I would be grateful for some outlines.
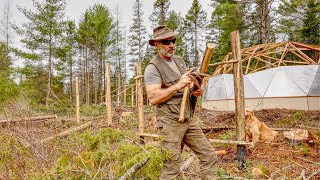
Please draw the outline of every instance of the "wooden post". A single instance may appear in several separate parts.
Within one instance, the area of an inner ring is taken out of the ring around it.
[[[123,99],[123,105],[126,106],[126,95],[127,87],[124,83]]]
[[[80,105],[79,90],[79,86],[78,77],[76,77],[76,117],[77,123],[80,123]]]
[[[108,121],[107,122],[108,126],[112,125],[112,113],[111,96],[111,84],[110,77],[111,79],[110,74],[110,63],[107,63],[106,66],[106,84],[107,82],[106,87],[106,96],[105,94],[106,100],[106,105],[105,103],[107,110],[107,117]]]
[[[131,107],[135,107],[134,91],[135,85],[135,84],[133,84],[131,88]]]
[[[118,82],[117,97],[117,106],[120,106],[121,96],[121,81],[120,77],[121,79],[121,75],[119,72],[118,78]]]
[[[141,62],[138,62],[136,65],[137,73],[137,77],[139,77],[140,78],[136,78],[137,99],[138,103],[138,108],[139,126],[139,134],[143,134],[144,126],[144,115],[143,108],[144,110],[143,97],[142,79],[141,74],[142,76],[141,67]]]
[[[231,42],[233,59],[238,61],[237,62],[233,64],[234,89],[235,95],[235,103],[236,121],[237,125],[236,129],[237,141],[245,141],[245,114],[244,93],[243,76],[242,67],[240,47],[240,42],[239,31],[235,31],[231,33]],[[237,153],[238,169],[241,170],[246,166],[246,146],[244,145],[237,145]]]

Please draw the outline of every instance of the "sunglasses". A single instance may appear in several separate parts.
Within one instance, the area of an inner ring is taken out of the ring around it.
[[[160,42],[164,45],[168,45],[172,42],[174,45],[176,41],[176,39],[171,39],[173,40],[161,40]]]

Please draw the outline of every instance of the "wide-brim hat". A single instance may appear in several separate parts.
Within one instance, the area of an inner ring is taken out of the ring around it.
[[[153,38],[149,40],[149,44],[152,46],[154,46],[154,42],[157,41],[166,39],[172,37],[174,37],[180,33],[176,32],[173,32],[170,28],[165,25],[163,25],[156,27],[153,31]]]

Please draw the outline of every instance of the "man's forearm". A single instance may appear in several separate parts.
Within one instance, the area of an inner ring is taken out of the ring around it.
[[[154,91],[151,98],[149,99],[152,104],[159,104],[163,103],[167,101],[175,94],[180,90],[180,87],[177,85],[173,85],[167,88],[164,88],[158,89]]]

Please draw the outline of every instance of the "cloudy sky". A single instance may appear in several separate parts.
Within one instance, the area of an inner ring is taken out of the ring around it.
[[[106,5],[113,12],[115,12],[116,7],[119,6],[121,20],[128,30],[132,23],[133,5],[136,0],[66,0],[67,5],[66,8],[66,16],[77,21],[79,20],[81,16],[85,11],[87,9],[92,6],[96,3],[100,3]],[[3,12],[3,8],[9,3],[13,12],[12,13],[13,18],[15,22],[21,24],[25,19],[23,15],[17,10],[16,6],[27,7],[28,9],[32,9],[32,0],[0,0],[0,8]],[[181,13],[182,16],[184,16],[190,8],[193,0],[170,0],[171,4],[170,9]],[[143,4],[144,20],[145,25],[148,31],[148,32],[152,32],[151,25],[149,21],[149,17],[152,12],[153,8],[153,0],[142,0]],[[207,11],[208,15],[208,19],[210,18],[213,8],[208,5],[212,2],[209,0],[199,0],[203,9]]]
[[[66,16],[70,19],[75,20],[77,23],[85,11],[96,3],[104,4],[114,13],[117,6],[119,7],[120,15],[120,19],[124,27],[128,30],[132,23],[133,5],[136,0],[66,0]],[[19,26],[24,22],[26,22],[26,19],[22,13],[17,10],[17,6],[24,7],[30,10],[33,8],[32,4],[32,0],[0,0],[0,17],[2,20],[3,16],[4,8],[8,7],[8,3],[10,8],[10,13],[11,19],[13,23]],[[193,0],[170,0],[170,10],[174,10],[179,13],[184,17],[191,6]],[[152,29],[151,24],[149,21],[150,14],[152,13],[154,0],[142,0],[143,5],[143,9],[144,15],[143,14],[144,24],[146,27],[149,34],[152,34]],[[202,7],[207,13],[207,19],[210,19],[213,8],[210,6],[211,0],[199,0]],[[23,48],[22,44],[20,42],[20,37],[15,35],[11,42],[14,47]],[[19,66],[22,64],[20,59],[16,59],[13,64]],[[43,0],[36,0],[41,1]]]

